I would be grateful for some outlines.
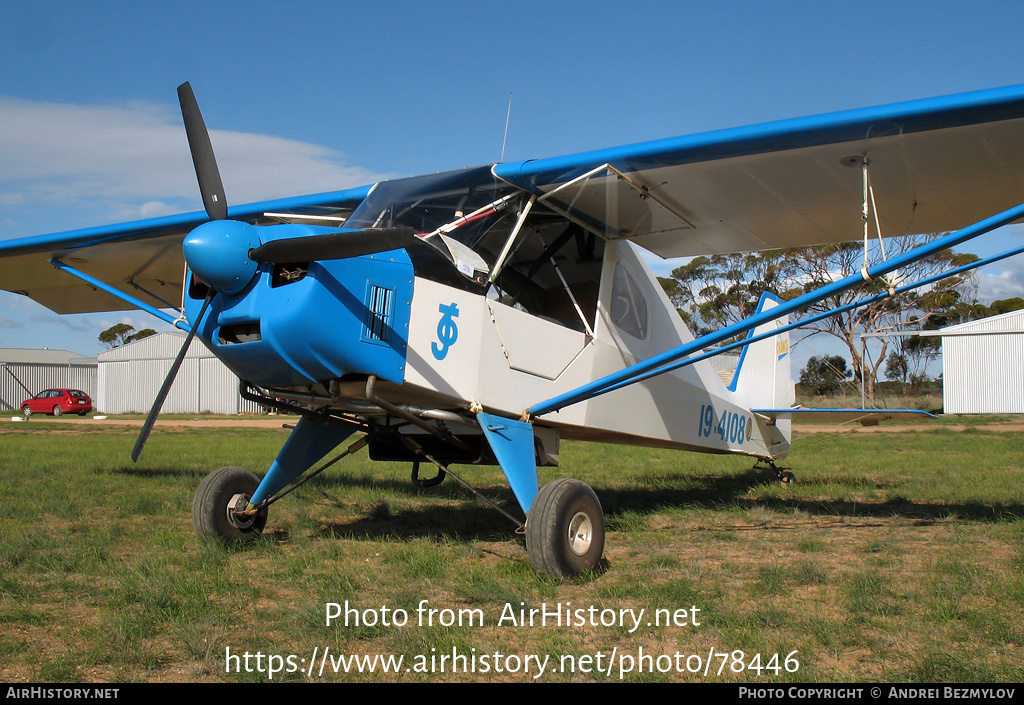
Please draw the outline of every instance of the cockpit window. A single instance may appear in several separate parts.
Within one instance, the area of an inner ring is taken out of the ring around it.
[[[617,262],[614,269],[611,302],[611,318],[618,328],[638,339],[643,340],[647,335],[648,316],[647,305],[642,293],[632,277],[622,264]]]
[[[409,251],[418,274],[438,282],[466,288],[484,287],[493,263],[485,240],[500,240],[510,232],[517,214],[514,205],[523,199],[522,192],[495,178],[488,166],[379,183],[346,222],[346,227],[358,228],[411,227],[426,247]]]
[[[409,249],[417,275],[452,286],[487,292],[491,299],[592,335],[596,313],[603,241],[577,223],[543,205],[535,204],[512,239],[514,229],[528,202],[530,195],[494,177],[489,166],[379,183],[344,225],[351,228],[412,227],[423,242],[434,247]]]
[[[443,234],[473,249],[482,236],[498,222],[515,215],[507,206],[517,190],[494,177],[489,166],[431,175],[381,182],[345,223],[345,227],[362,228],[405,226],[412,227],[421,237],[444,228]]]

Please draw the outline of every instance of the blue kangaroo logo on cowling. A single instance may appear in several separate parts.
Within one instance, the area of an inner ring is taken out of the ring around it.
[[[449,305],[439,304],[439,310],[442,315],[438,323],[437,330],[438,342],[433,342],[431,346],[434,357],[438,360],[443,360],[446,356],[450,347],[458,340],[458,328],[454,319],[459,315],[457,304],[453,302]]]

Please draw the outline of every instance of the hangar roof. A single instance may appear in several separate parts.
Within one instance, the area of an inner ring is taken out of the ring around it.
[[[47,349],[0,348],[0,364],[57,364],[96,365],[96,358],[89,358],[67,350]]]

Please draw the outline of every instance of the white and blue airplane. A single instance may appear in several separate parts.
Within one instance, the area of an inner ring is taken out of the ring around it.
[[[334,192],[228,207],[209,137],[190,86],[177,91],[206,211],[0,242],[0,285],[64,314],[140,308],[189,332],[181,356],[195,335],[239,377],[244,396],[302,416],[264,477],[234,466],[214,470],[198,487],[192,513],[199,536],[241,542],[259,536],[268,519],[268,506],[325,466],[314,467],[353,434],[363,434],[342,455],[367,445],[372,459],[410,461],[414,483],[425,487],[445,479],[454,464],[499,464],[524,516],[490,502],[525,534],[527,554],[536,570],[567,578],[599,567],[604,547],[604,517],[597,495],[585,483],[564,477],[539,487],[537,467],[557,465],[561,438],[749,456],[776,470],[790,448],[794,395],[789,369],[789,314],[1024,216],[1024,86],[796,119],[553,158],[487,165]],[[854,241],[862,238],[869,200],[881,230],[890,233],[950,233],[908,254],[867,266],[859,273],[787,302],[765,296],[751,318],[694,340],[639,253],[641,248],[666,258]],[[734,346],[743,350],[732,382],[724,383],[706,358]],[[132,454],[137,460],[182,357],[172,367]],[[711,349],[745,332],[746,339]],[[437,468],[421,478],[420,464]]]

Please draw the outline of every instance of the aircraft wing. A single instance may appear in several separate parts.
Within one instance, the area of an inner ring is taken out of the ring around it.
[[[609,237],[627,237],[663,258],[748,251],[858,240],[862,235],[863,176],[860,161],[866,156],[883,236],[953,231],[1024,202],[1024,86],[1012,87],[731,129],[561,157],[496,165],[495,174],[570,214],[605,227]]]
[[[921,410],[909,409],[820,409],[796,407],[781,409],[752,409],[751,412],[774,421],[779,419],[825,421],[836,423],[847,423],[856,421],[865,426],[873,426],[884,420],[901,419],[919,420],[923,418],[938,418],[933,414]]]
[[[1024,85],[967,94],[737,128],[555,158],[494,165],[495,175],[615,238],[627,237],[662,257],[734,252],[857,240],[862,236],[862,170],[858,163],[866,156],[884,236],[953,230],[1024,202]],[[180,245],[185,234],[208,217],[199,212],[0,243],[0,287],[27,295],[60,314],[124,309],[127,303],[90,281],[53,271],[51,259],[159,309],[178,305],[184,268]],[[373,187],[233,207],[228,217],[261,224],[275,222],[265,212],[344,215],[356,207]]]
[[[184,262],[181,245],[186,234],[209,218],[204,211],[0,242],[0,287],[27,296],[60,314],[123,310],[131,307],[122,299],[85,280],[54,269],[53,259],[158,309],[178,307],[181,303]],[[316,222],[337,224],[365,198],[371,186],[341,191],[251,204],[229,209],[229,217],[253,223],[270,224],[279,220]]]

